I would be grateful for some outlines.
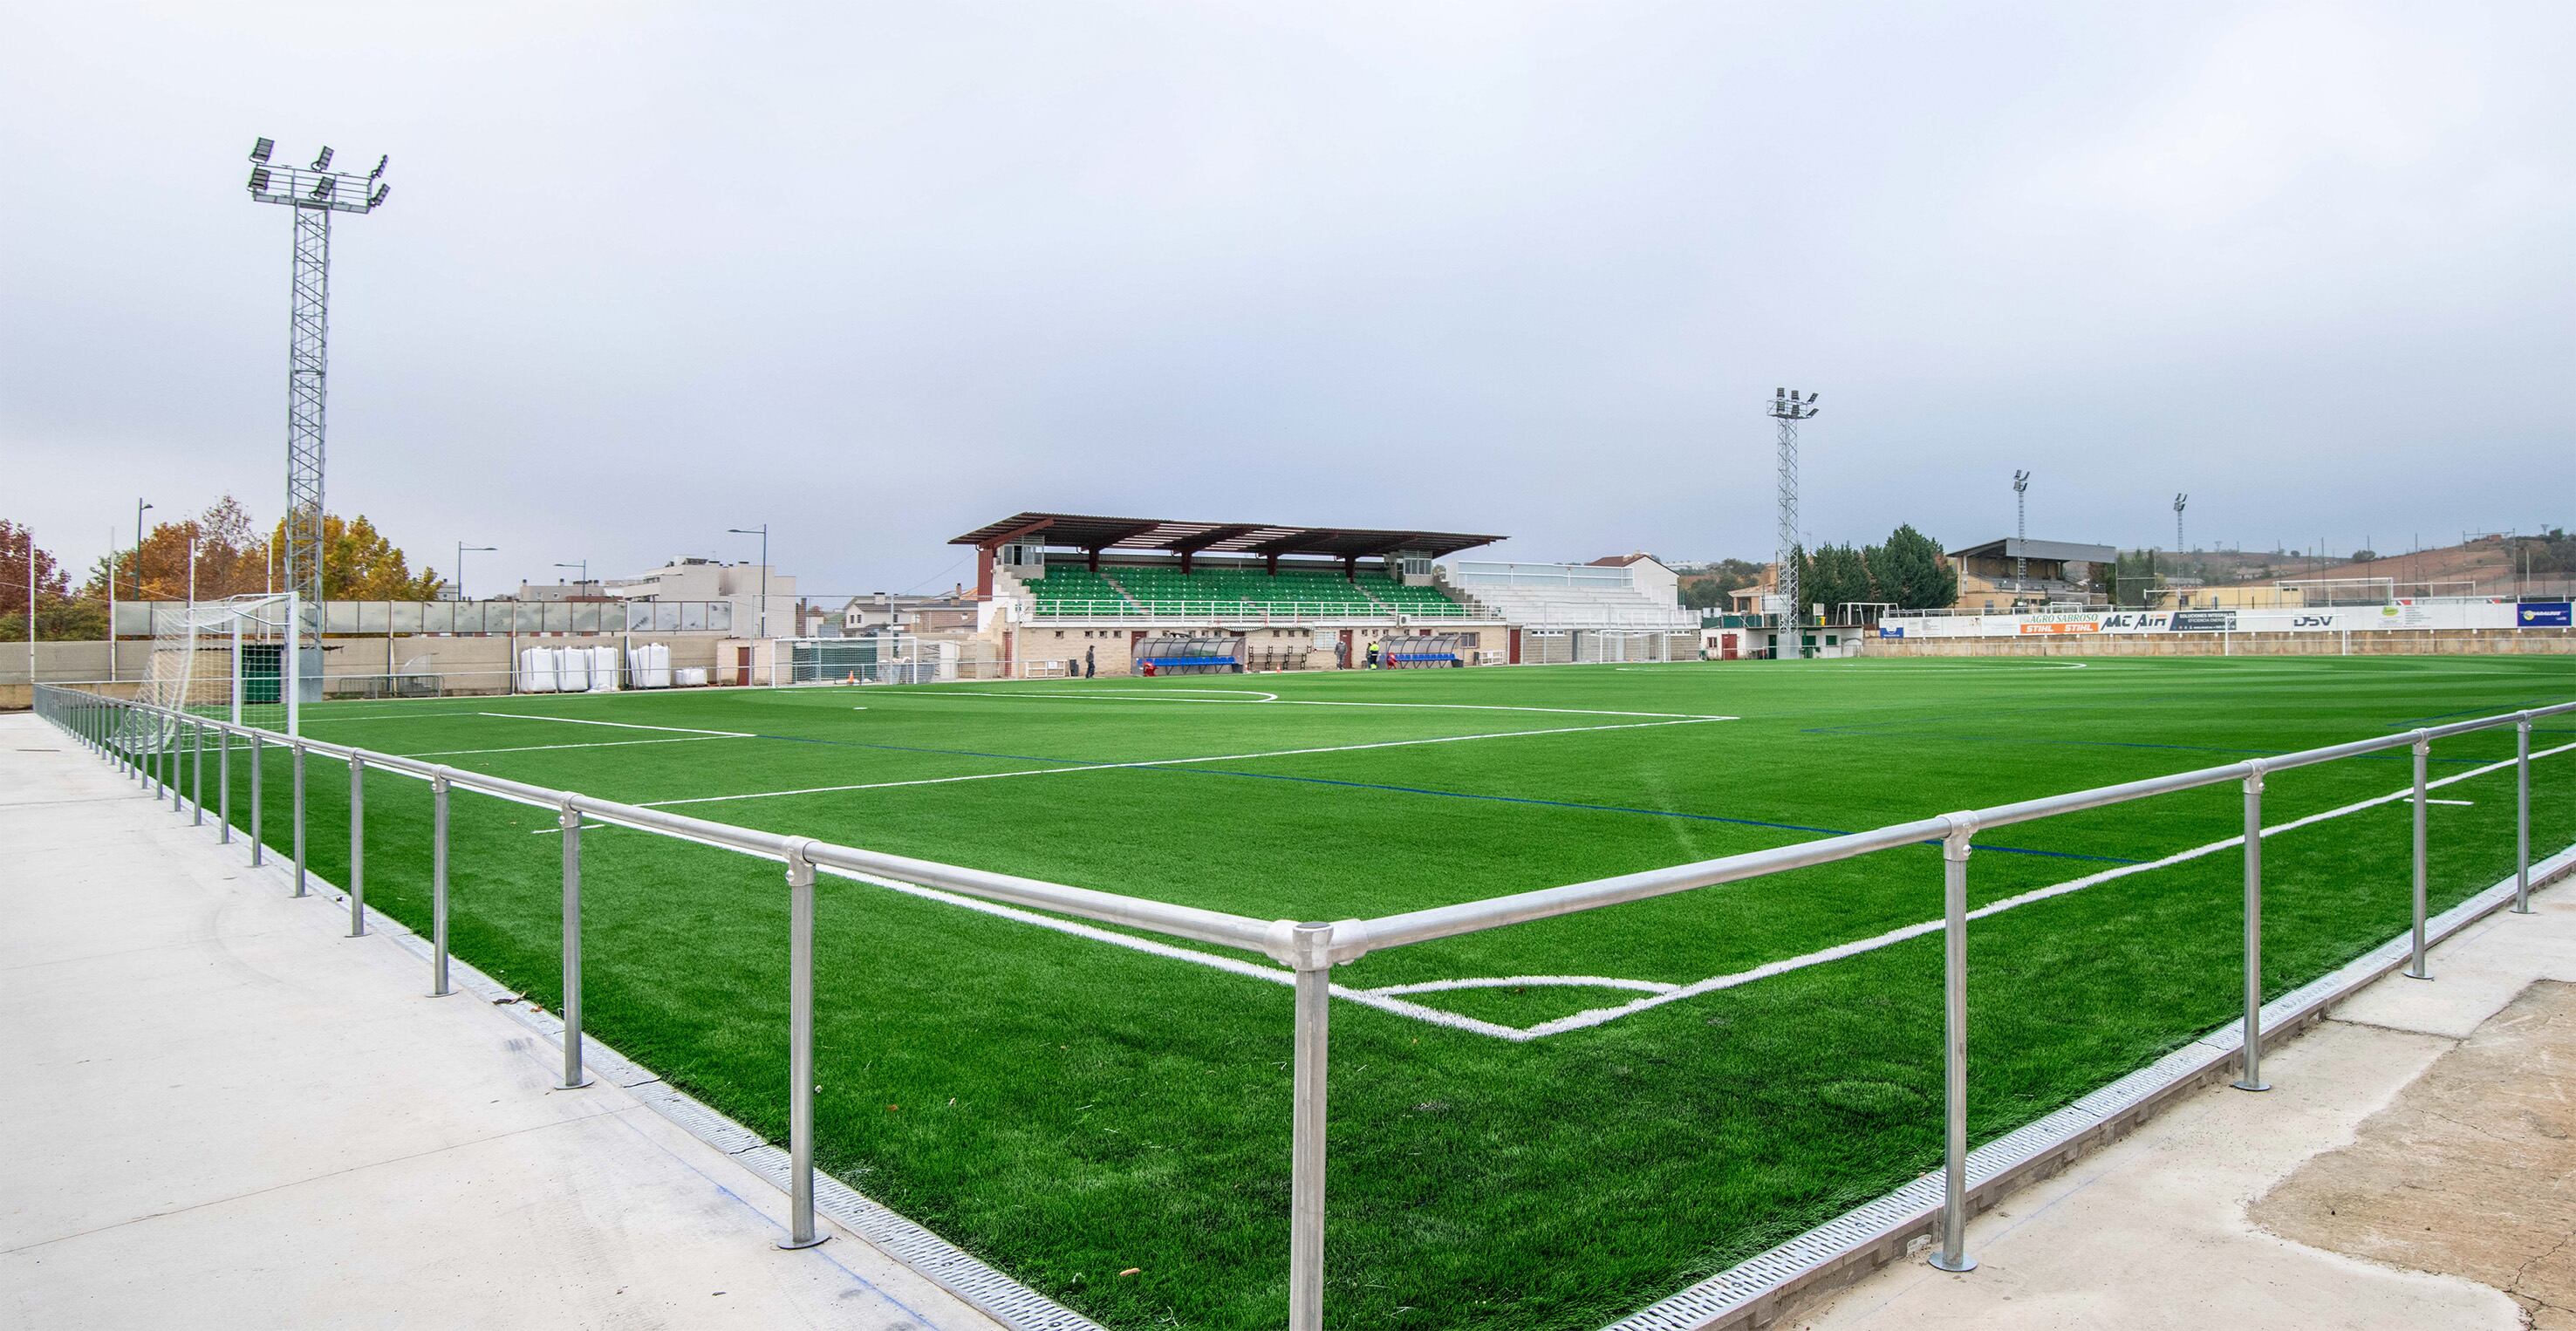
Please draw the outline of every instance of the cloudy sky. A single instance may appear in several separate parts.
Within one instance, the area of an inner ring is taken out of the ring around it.
[[[467,570],[476,592],[577,559],[617,574],[678,554],[751,555],[725,527],[774,523],[776,561],[812,591],[910,590],[972,576],[946,538],[1019,508],[1503,532],[1511,558],[1761,555],[1772,540],[1772,388],[1820,389],[1824,413],[1806,432],[1805,526],[1814,540],[1871,539],[1908,520],[1953,546],[2009,532],[2011,470],[2031,468],[2034,536],[2170,544],[2172,493],[2191,491],[2192,541],[2388,548],[2576,520],[2576,80],[2566,75],[2576,10],[2562,3],[2422,5],[1205,3],[156,5],[87,1],[15,8],[0,66],[0,507],[84,565],[149,497],[167,515],[232,491],[273,517],[282,493],[288,218],[242,191],[254,135],[300,162],[326,141],[350,164],[392,154],[390,205],[334,230],[329,495],[443,566],[458,540],[502,547]]]

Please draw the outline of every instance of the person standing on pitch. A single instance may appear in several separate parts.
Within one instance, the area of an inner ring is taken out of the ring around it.
[[[1086,679],[1095,677],[1095,648],[1086,645],[1083,664],[1083,675]]]

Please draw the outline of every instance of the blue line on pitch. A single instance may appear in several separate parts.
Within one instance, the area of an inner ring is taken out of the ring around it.
[[[1330,778],[1240,771],[1149,760],[1121,763],[881,744],[807,737],[764,735],[760,738],[833,746],[1095,767],[1147,770],[1283,781],[1490,802],[1703,821],[1829,836],[1848,834],[1845,830],[1708,814],[1605,805],[1550,799],[1462,792]],[[1976,848],[2003,853],[2120,864],[2139,863],[2130,858],[1982,844]],[[1937,839],[1921,844],[1938,845]]]

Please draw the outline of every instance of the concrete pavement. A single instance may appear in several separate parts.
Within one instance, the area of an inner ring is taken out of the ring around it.
[[[2211,1086],[2060,1174],[2017,1192],[1971,1223],[1967,1248],[1978,1270],[1944,1275],[1916,1258],[1890,1265],[1785,1321],[1805,1331],[2037,1331],[2041,1328],[2417,1331],[2576,1327],[2576,1318],[2547,1302],[2576,1281],[2527,1269],[2576,1237],[2576,1204],[2566,1194],[2570,1151],[2535,1148],[2576,1132],[2576,1015],[2576,1002],[2553,982],[2576,981],[2576,887],[2536,892],[2534,915],[2492,914],[2429,954],[2430,983],[2390,975],[2335,1008],[2317,1027],[2262,1060],[2268,1093]],[[2466,1121],[2426,1134],[2445,1109]]]
[[[0,1324],[29,1327],[522,1326],[780,1326],[977,1331],[997,1324],[844,1230],[819,1249],[780,1252],[785,1199],[769,1181],[670,1122],[609,1077],[574,1093],[552,1089],[560,1055],[526,1026],[469,993],[429,999],[424,963],[389,935],[346,939],[346,914],[326,896],[292,900],[284,876],[189,826],[51,727],[22,712],[0,720],[0,1104]]]

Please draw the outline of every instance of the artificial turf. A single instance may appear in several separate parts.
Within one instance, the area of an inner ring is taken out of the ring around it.
[[[1689,861],[1936,814],[2576,698],[2576,666],[2554,658],[2370,658],[1880,661],[1557,668],[336,703],[307,710],[311,735],[633,803],[813,791],[671,806],[696,816],[1266,918],[1361,918]],[[1326,1320],[1335,1325],[1573,1328],[1606,1322],[1935,1167],[1939,1158],[1939,938],[1928,937],[1521,1043],[1343,1002],[1333,1010]],[[1032,1286],[1111,1326],[1271,1327],[1285,1319],[1289,996],[1284,986],[830,877],[817,902],[817,1131],[822,1165]],[[1971,1134],[1982,1141],[2019,1126],[2229,1020],[2239,1003],[2240,858],[2233,849],[2010,910],[1971,929]],[[778,865],[618,828],[584,833],[585,1013],[590,1033],[775,1140],[784,1134],[786,900]],[[1481,977],[1592,976],[1686,984],[1937,917],[1940,856],[1929,846],[1363,957],[1334,978],[1353,988]],[[2282,993],[2405,929],[2409,810],[2396,802],[2266,839],[2266,988]],[[549,812],[459,791],[453,799],[454,951],[548,1007],[558,998],[559,844]],[[1970,861],[1975,903],[2234,836],[2241,799],[2232,784],[1993,831]],[[2434,910],[2511,872],[2511,771],[2450,785],[2431,811]],[[380,771],[367,778],[368,902],[426,929],[428,792]],[[2270,825],[2402,788],[2404,751],[2274,775],[2265,796]],[[1517,983],[1412,996],[1413,1001],[1516,1028],[1639,997],[1635,992]],[[2576,842],[2576,752],[2533,762],[2535,854]],[[317,760],[309,786],[312,867],[337,882],[346,868],[346,773]],[[2512,754],[2505,729],[2436,745],[2437,778]],[[265,772],[266,840],[283,850],[289,829],[287,763],[272,749]],[[2576,740],[2576,726],[2543,726],[2535,751]],[[248,763],[234,763],[234,809],[245,813]]]

